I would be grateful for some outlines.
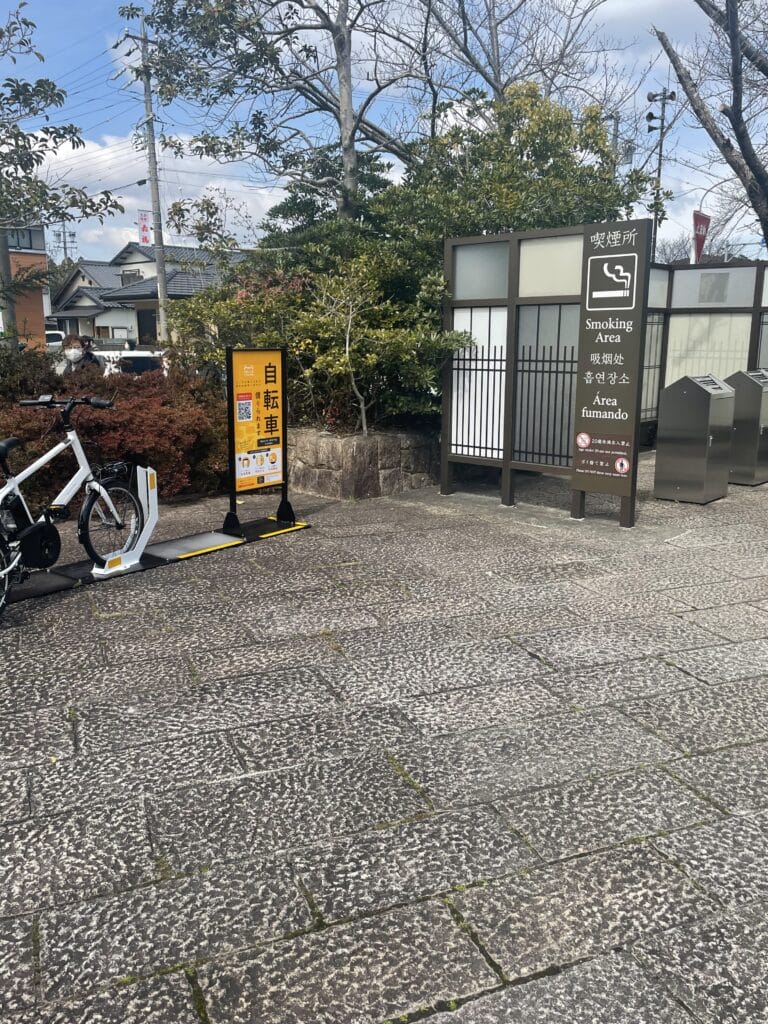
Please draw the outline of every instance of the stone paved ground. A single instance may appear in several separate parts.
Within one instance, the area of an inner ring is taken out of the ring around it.
[[[562,480],[523,478],[516,510],[501,509],[492,490],[441,497],[434,491],[353,505],[296,497],[313,530],[9,608],[0,629],[0,1022],[10,1024],[375,1024],[427,1018],[439,1024],[703,1024],[768,1021],[768,489],[740,489],[707,508],[643,501],[637,529],[619,530],[607,501],[591,501],[589,522],[570,523]],[[217,525],[223,502],[163,509],[161,537]]]

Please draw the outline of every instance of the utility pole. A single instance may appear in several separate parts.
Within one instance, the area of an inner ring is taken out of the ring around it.
[[[661,102],[660,115],[650,112],[646,116],[648,134],[649,133],[659,130],[658,159],[656,181],[654,189],[654,202],[655,210],[652,230],[651,261],[655,263],[658,231],[660,223],[661,182],[663,163],[663,151],[666,128],[666,104],[677,100],[675,91],[668,91],[665,86],[659,93],[648,92],[647,97],[649,103]],[[654,124],[658,120],[658,125]]]
[[[151,77],[149,66],[149,48],[145,24],[142,19],[140,42],[141,46],[141,76],[144,87],[145,130],[153,223],[155,258],[157,269],[158,313],[157,333],[159,342],[164,346],[168,343],[167,316],[168,297],[161,210],[160,203],[155,137]]]

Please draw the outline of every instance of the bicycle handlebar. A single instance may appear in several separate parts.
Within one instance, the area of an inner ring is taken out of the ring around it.
[[[17,403],[21,406],[50,408],[61,407],[71,410],[74,406],[83,404],[99,409],[107,409],[112,408],[113,404],[112,400],[105,399],[94,397],[87,397],[63,399],[55,399],[50,395],[42,395],[37,399],[21,400]]]

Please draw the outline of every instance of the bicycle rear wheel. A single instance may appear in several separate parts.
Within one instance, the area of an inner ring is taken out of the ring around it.
[[[10,587],[10,573],[0,577],[0,616],[6,604]],[[0,539],[0,572],[8,568],[11,562],[11,554],[8,546],[1,536]]]
[[[139,499],[124,482],[112,481],[103,484],[117,513],[117,521],[102,495],[97,491],[90,492],[81,512],[80,525],[80,540],[89,556],[97,566],[104,566],[108,555],[129,553],[136,546],[143,527],[143,515]]]

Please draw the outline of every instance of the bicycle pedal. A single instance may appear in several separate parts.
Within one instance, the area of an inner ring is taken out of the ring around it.
[[[69,505],[52,505],[48,507],[47,512],[51,519],[62,521],[69,519],[70,515]]]

